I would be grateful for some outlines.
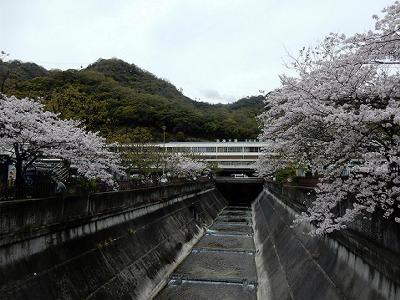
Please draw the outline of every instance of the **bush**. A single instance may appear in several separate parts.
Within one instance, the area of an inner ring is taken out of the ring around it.
[[[296,176],[296,172],[294,168],[292,167],[285,167],[287,168],[280,169],[280,170],[276,172],[275,178],[277,183],[282,184],[288,182],[292,182],[294,177]]]

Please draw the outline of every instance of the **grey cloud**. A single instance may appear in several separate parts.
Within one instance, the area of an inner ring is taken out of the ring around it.
[[[217,90],[213,89],[205,89],[200,91],[200,94],[204,97],[206,101],[216,103],[220,102],[224,103],[231,102],[235,100],[235,97],[233,96],[225,95],[221,95]]]
[[[378,13],[383,7],[392,4],[394,0],[300,0],[296,1],[284,0],[189,0],[121,0],[117,1],[97,0],[75,0],[63,1],[41,0],[19,0],[15,1],[2,1],[1,8],[7,14],[2,14],[0,21],[1,50],[11,54],[9,58],[35,62],[48,68],[79,68],[95,61],[99,58],[117,57],[141,67],[162,78],[168,78],[175,86],[183,88],[185,95],[194,99],[216,103],[226,103],[248,95],[254,95],[260,90],[270,91],[280,85],[278,75],[288,71],[283,65],[287,51],[295,56],[298,50],[305,46],[314,44],[330,32],[342,32],[348,35],[370,29],[373,24],[372,15]]]

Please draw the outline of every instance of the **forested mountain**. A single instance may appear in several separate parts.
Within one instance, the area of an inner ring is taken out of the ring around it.
[[[195,140],[210,140],[218,138],[239,139],[254,138],[258,135],[259,129],[256,117],[263,109],[263,96],[247,97],[231,104],[218,104],[214,105],[202,102],[197,102],[185,96],[173,85],[136,66],[117,59],[101,59],[82,70],[47,70],[33,63],[22,63],[18,61],[4,62],[0,61],[0,86],[3,93],[9,95],[35,97],[41,97],[47,109],[58,112],[65,118],[83,119],[90,130],[100,131],[102,135],[111,140],[118,140],[124,142],[147,141],[157,141],[161,139],[163,125],[167,126],[167,139],[172,140],[184,141]]]

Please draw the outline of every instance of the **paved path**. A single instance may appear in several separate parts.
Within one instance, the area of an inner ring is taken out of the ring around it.
[[[251,208],[228,206],[221,213],[206,233],[194,247],[192,251],[171,276],[167,285],[155,299],[186,299],[193,299],[200,300],[204,299],[225,300],[231,299],[250,300],[256,299],[257,276],[254,258],[254,247],[251,212]]]

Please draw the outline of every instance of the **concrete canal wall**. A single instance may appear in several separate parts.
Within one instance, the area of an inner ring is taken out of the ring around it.
[[[249,204],[250,196],[262,190],[262,182],[239,182],[225,179],[215,185],[211,182],[202,182],[122,192],[103,193],[84,197],[33,199],[0,203],[0,299],[148,299],[156,294],[167,281],[170,275],[216,218],[222,222],[227,221],[224,216],[217,217],[226,205]],[[296,213],[303,212],[315,197],[313,190],[299,187],[283,187],[269,182],[252,203],[254,237],[256,246],[257,286],[258,299],[400,299],[400,268],[398,228],[394,225],[378,220],[360,221],[353,224],[350,229],[324,237],[312,237],[307,234],[311,225],[291,226]],[[205,264],[210,265],[210,273],[214,272],[218,259],[207,259]],[[217,238],[210,245],[224,245]],[[202,248],[201,241],[193,249]],[[227,195],[226,201],[219,188]]]
[[[0,299],[147,299],[162,285],[163,281],[202,234],[205,226],[210,225],[226,204],[224,199],[211,183],[193,183],[187,184],[121,192],[104,193],[83,197],[36,199],[0,203]]]
[[[297,212],[303,211],[312,200],[315,195],[311,189],[279,186],[273,183],[267,183],[265,189],[253,203],[254,220],[256,233],[255,238],[257,251],[256,258],[259,279],[258,294],[260,299],[400,299],[400,293],[399,252],[395,252],[396,243],[388,247],[383,238],[378,240],[368,239],[373,233],[371,229],[379,225],[370,225],[369,230],[357,223],[353,225],[351,229],[325,237],[312,237],[307,234],[311,225],[291,226]],[[395,239],[395,233],[391,232],[381,235]],[[391,227],[384,230],[392,231]]]

